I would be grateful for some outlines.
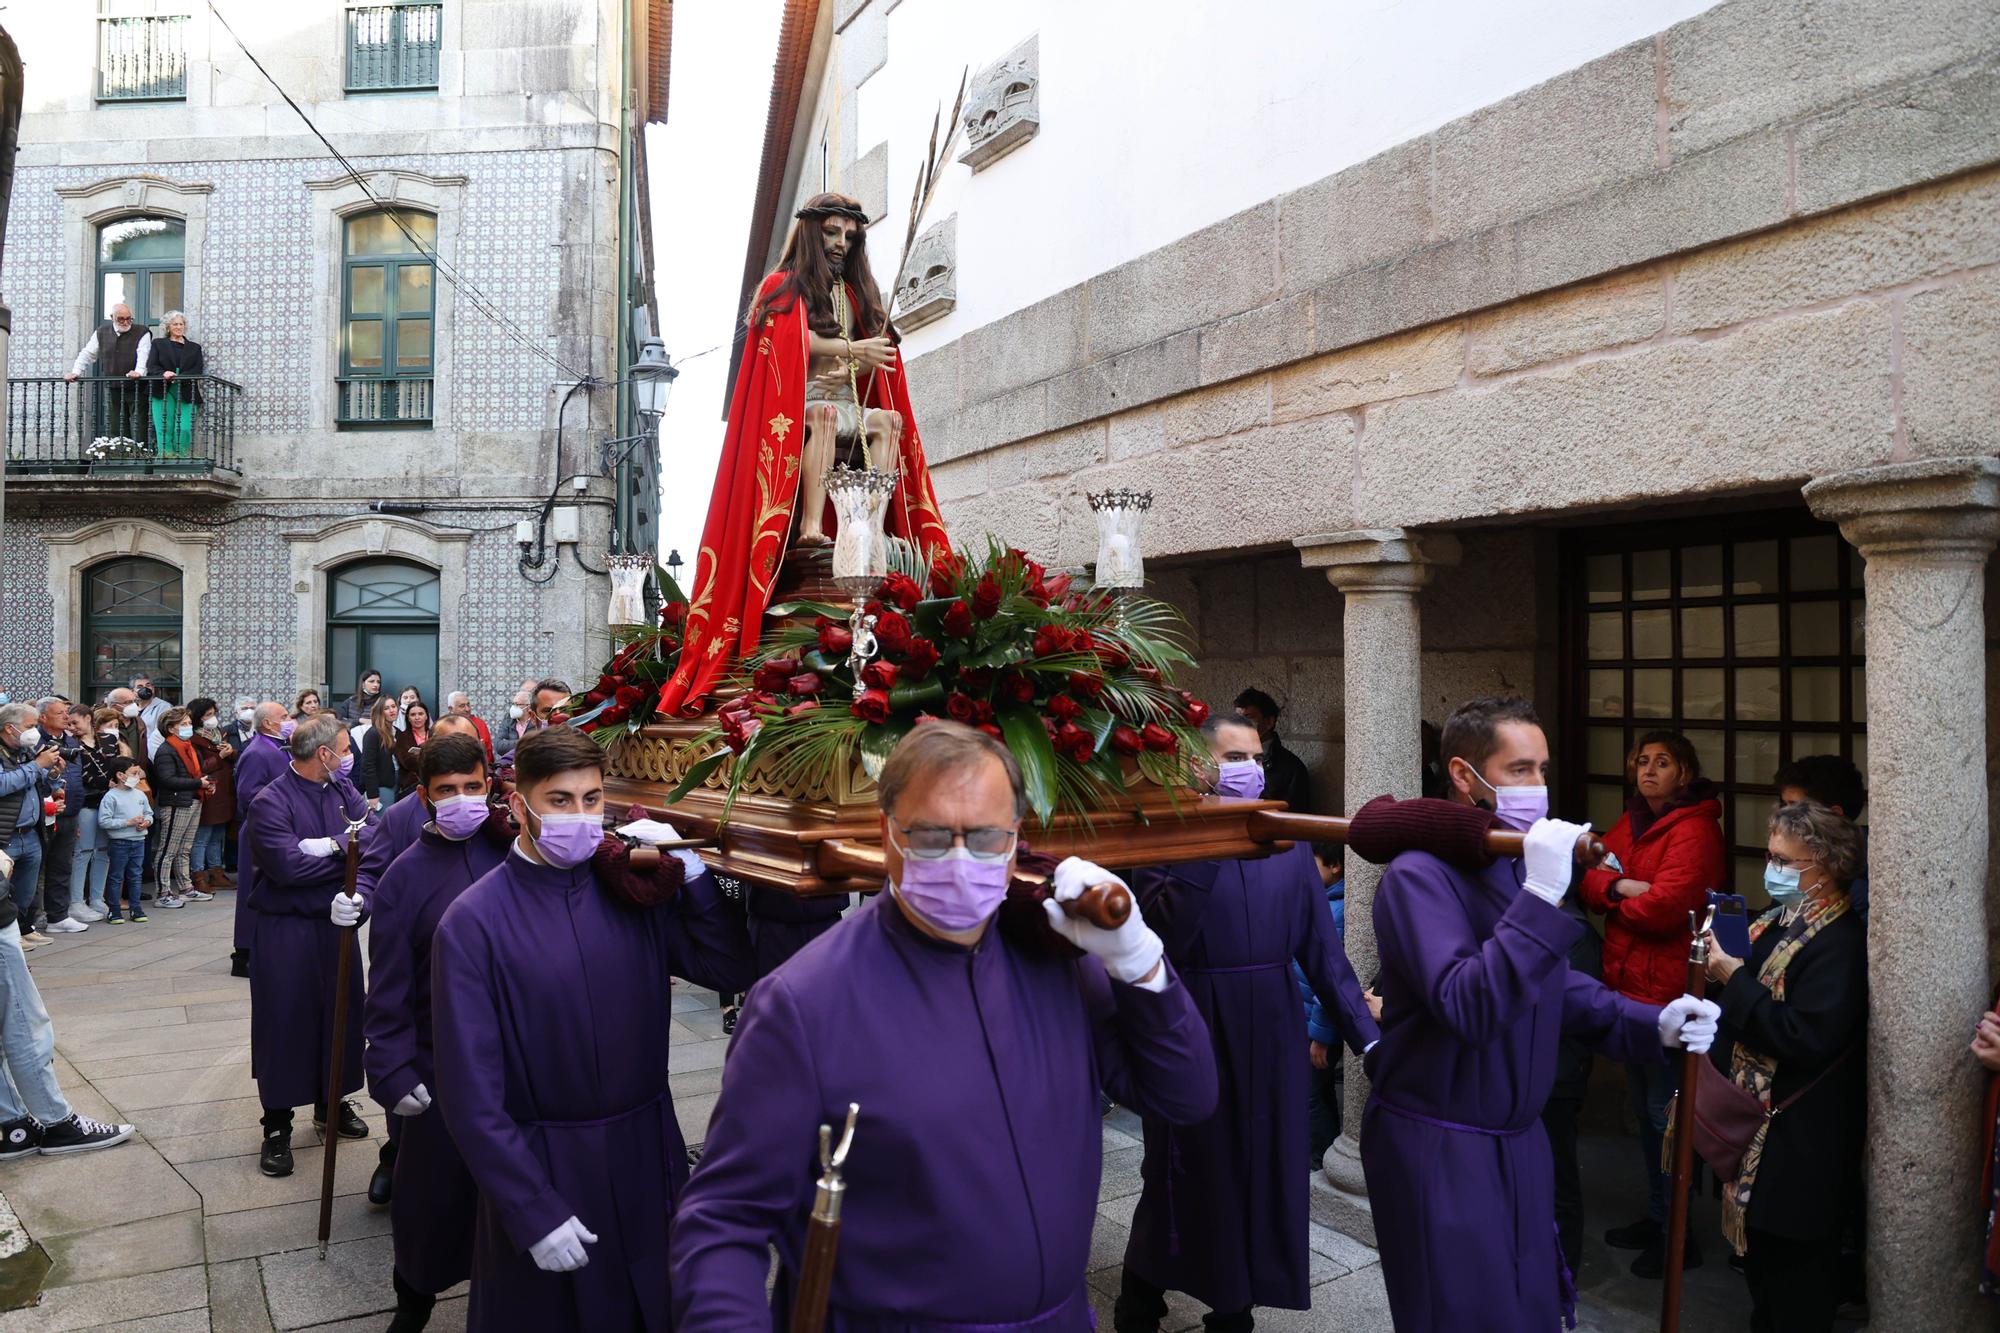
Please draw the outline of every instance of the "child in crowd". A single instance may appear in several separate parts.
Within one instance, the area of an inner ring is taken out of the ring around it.
[[[99,826],[109,842],[110,866],[107,882],[107,925],[148,920],[141,907],[141,887],[145,855],[146,832],[153,822],[152,804],[140,789],[144,773],[142,765],[132,758],[112,761],[112,785],[106,793],[99,811]]]

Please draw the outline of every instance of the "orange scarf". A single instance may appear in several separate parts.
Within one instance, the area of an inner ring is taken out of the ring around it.
[[[172,747],[183,762],[191,776],[199,780],[203,775],[200,759],[191,741],[182,740],[177,736],[169,736],[164,739]]]

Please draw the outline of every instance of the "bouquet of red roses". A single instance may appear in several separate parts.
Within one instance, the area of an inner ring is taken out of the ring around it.
[[[1207,705],[1171,683],[1175,670],[1192,666],[1180,613],[1155,599],[1073,587],[1068,574],[1053,574],[1021,552],[991,543],[983,560],[946,553],[927,563],[901,547],[905,569],[889,574],[863,605],[872,622],[877,653],[855,672],[848,660],[854,644],[846,608],[797,601],[773,611],[794,617],[774,630],[744,667],[713,731],[690,743],[712,747],[668,797],[673,801],[707,780],[732,754],[731,793],[753,767],[781,785],[821,785],[857,758],[871,778],[908,730],[945,717],[977,728],[1006,744],[1021,767],[1030,807],[1045,824],[1057,812],[1083,814],[1115,804],[1134,775],[1174,790],[1185,786]]]
[[[674,579],[663,570],[656,570],[662,597],[657,626],[619,627],[612,632],[621,645],[591,689],[564,702],[561,719],[592,735],[599,744],[606,746],[652,719],[654,704],[680,653],[689,603]]]

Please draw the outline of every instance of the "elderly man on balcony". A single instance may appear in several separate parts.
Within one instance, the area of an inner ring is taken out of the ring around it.
[[[79,352],[64,380],[73,382],[88,374],[115,382],[93,385],[92,404],[97,435],[144,440],[149,437],[144,388],[126,381],[143,380],[153,344],[150,330],[135,322],[130,307],[121,301],[111,308],[110,319],[97,327]]]

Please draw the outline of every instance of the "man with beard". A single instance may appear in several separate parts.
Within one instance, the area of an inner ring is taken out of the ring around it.
[[[778,269],[766,278],[753,302],[701,546],[679,664],[661,692],[658,708],[666,716],[699,714],[720,676],[760,642],[765,610],[796,524],[798,545],[824,543],[832,526],[822,477],[831,464],[866,458],[876,468],[898,474],[886,515],[887,532],[933,554],[950,549],[909,400],[898,341],[866,259],[866,216],[856,199],[820,193],[799,210]]]

